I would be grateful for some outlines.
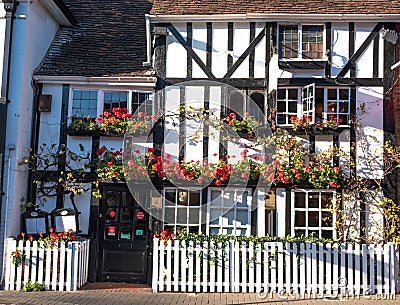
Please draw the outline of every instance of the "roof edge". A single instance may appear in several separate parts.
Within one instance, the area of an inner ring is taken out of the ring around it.
[[[33,75],[33,79],[39,83],[54,84],[66,84],[93,85],[129,86],[139,86],[143,87],[154,88],[156,84],[157,78],[155,77],[145,77],[141,76],[125,77],[117,77],[113,76],[109,77],[95,77],[73,76],[59,76],[37,75]]]
[[[71,26],[77,24],[77,20],[70,10],[69,9],[65,4],[63,0],[40,0],[40,1],[44,6],[54,17],[60,24],[60,25],[67,26]]]
[[[167,15],[147,14],[146,16],[153,22],[178,21],[187,21],[190,16],[190,20],[201,21],[208,21],[212,20],[219,21],[230,21],[247,20],[265,22],[266,20],[271,21],[297,21],[306,17],[308,22],[309,20],[340,21],[362,21],[366,22],[383,21],[400,21],[400,14],[264,14],[250,13],[248,14],[218,14],[196,15]]]

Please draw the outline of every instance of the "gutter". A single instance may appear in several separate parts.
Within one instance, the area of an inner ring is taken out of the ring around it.
[[[36,83],[51,84],[64,84],[66,83],[74,85],[97,85],[120,86],[134,86],[148,88],[154,88],[156,84],[156,77],[151,76],[147,77],[145,76],[131,77],[94,77],[72,76],[54,76],[38,75],[34,75],[32,79],[38,82]]]
[[[279,13],[265,14],[250,13],[246,14],[223,14],[191,15],[190,14],[184,15],[163,15],[151,14],[145,16],[152,22],[167,22],[178,21],[187,22],[190,18],[190,21],[219,21],[223,22],[238,21],[245,21],[260,22],[271,21],[278,22],[283,21],[299,22],[299,20],[303,20],[304,22],[311,21],[352,21],[375,22],[379,21],[390,22],[390,21],[397,22],[400,20],[400,14],[283,14]]]

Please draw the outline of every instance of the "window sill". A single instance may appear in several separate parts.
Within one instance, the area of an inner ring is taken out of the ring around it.
[[[349,127],[339,127],[334,129],[330,128],[325,128],[321,130],[319,129],[310,128],[299,130],[295,130],[291,127],[286,127],[284,128],[289,134],[294,135],[332,135],[334,136],[339,135],[344,131],[349,129]]]
[[[280,59],[278,64],[280,69],[286,70],[303,69],[325,69],[327,65],[328,61],[323,59],[319,60],[309,59],[311,60],[303,59]]]
[[[91,137],[95,136],[100,137],[114,137],[118,138],[126,136],[125,135],[126,134],[108,132],[100,130],[76,130],[69,128],[67,128],[67,133],[69,136],[86,137]],[[136,138],[147,139],[149,135],[134,134],[133,134],[126,135],[132,138]]]

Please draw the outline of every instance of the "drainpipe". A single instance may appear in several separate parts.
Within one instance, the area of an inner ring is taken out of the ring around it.
[[[145,17],[146,38],[146,62],[143,62],[143,66],[151,66],[151,27],[150,16],[146,14]]]
[[[4,44],[3,68],[2,75],[2,80],[0,102],[0,208],[2,205],[2,199],[5,194],[3,190],[4,182],[3,184],[4,170],[5,142],[6,138],[6,127],[7,111],[8,97],[9,77],[10,67],[11,47],[12,37],[13,17],[17,4],[14,0],[3,0],[6,13],[5,17],[6,23],[5,29]],[[0,218],[1,216],[1,208],[0,209]]]

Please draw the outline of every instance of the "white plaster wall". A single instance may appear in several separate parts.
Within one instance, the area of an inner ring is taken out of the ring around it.
[[[179,124],[177,124],[177,120],[169,117],[165,118],[164,139],[164,152],[171,154],[171,160],[178,161],[179,153]],[[179,87],[169,87],[165,89],[165,107],[166,113],[175,113],[180,104],[180,91]]]
[[[315,150],[316,154],[326,151],[330,148],[333,147],[333,137],[328,135],[316,135],[315,138]]]
[[[186,120],[185,125],[185,160],[188,161],[194,160],[195,161],[199,160],[203,160],[203,132],[201,123],[194,120]],[[197,108],[204,107],[204,86],[187,86],[185,89],[185,104]]]
[[[383,119],[383,88],[379,87],[359,87],[357,90],[357,114],[360,120],[360,128],[356,131],[357,153],[357,175],[366,178],[380,178],[383,173],[383,168],[382,151],[380,147],[384,144]],[[361,112],[360,107],[366,110]]]
[[[256,47],[255,49],[254,64],[254,77],[257,78],[264,78],[265,76],[265,69],[266,47],[266,40],[265,35],[264,37]],[[265,25],[265,24],[260,23],[256,23],[256,32],[255,37],[264,29]]]
[[[73,168],[78,168],[87,165],[88,161],[90,161],[90,159],[92,148],[92,138],[90,137],[84,137],[68,136],[67,141],[67,148],[72,152],[83,158],[85,158],[81,162],[77,162],[72,160],[67,156],[67,162],[70,162],[71,166],[73,166]],[[83,149],[83,151],[81,151],[80,145],[82,145]],[[88,160],[84,157],[88,156]],[[87,169],[88,172],[91,169]]]
[[[373,41],[363,53],[359,59],[356,63],[356,76],[359,77],[365,77],[363,78],[373,77]],[[376,24],[362,23],[355,23],[355,51],[357,51],[361,45],[369,35]]]
[[[220,141],[219,132],[215,128],[209,127],[209,138],[208,155],[208,159],[211,163],[215,163],[218,161],[219,145],[219,139]],[[221,104],[221,87],[210,87],[210,115],[214,115],[216,118],[220,118]]]
[[[206,64],[207,37],[207,27],[206,23],[194,23],[193,26],[192,45],[193,51],[197,54],[204,64]],[[205,78],[207,77],[203,70],[200,68],[194,60],[192,60],[192,74],[193,78]]]
[[[169,32],[166,43],[167,47],[166,63],[166,76],[169,77],[185,78],[187,75],[187,53],[183,46],[179,43],[175,37]],[[186,24],[173,24],[175,27],[185,40],[187,36],[186,28]]]
[[[59,144],[59,136],[61,115],[62,87],[61,85],[44,85],[43,88],[43,94],[48,94],[52,95],[52,103],[51,112],[42,112],[40,116],[40,132],[38,142],[40,146],[45,143],[49,146],[54,143]]]
[[[0,3],[0,75],[2,75],[3,69],[4,49],[5,29],[6,22],[5,19],[5,12],[3,3]],[[0,76],[0,88],[2,85],[2,79]]]
[[[121,137],[114,137],[116,138],[108,137],[100,137],[100,143],[99,147],[105,146],[108,150],[118,151],[123,148],[123,138]]]
[[[20,198],[26,196],[27,184],[20,181],[27,181],[27,173],[19,168],[17,163],[27,155],[30,142],[32,115],[33,90],[31,86],[31,78],[33,70],[38,66],[53,39],[58,27],[57,23],[43,7],[36,1],[32,2],[20,1],[16,11],[17,18],[14,20],[11,66],[9,95],[10,103],[8,106],[7,125],[6,145],[14,145],[16,149],[15,153],[17,157],[13,161],[10,177],[5,176],[5,180],[10,179],[11,188],[6,196],[6,200],[9,204],[8,209],[8,222],[6,235],[17,234],[20,230]],[[20,18],[18,16],[26,16],[26,19]],[[19,182],[14,184],[15,180]]]
[[[79,220],[79,228],[81,232],[81,234],[88,234],[89,226],[90,213],[91,193],[91,188],[90,184],[85,184],[87,185],[83,185],[84,188],[88,190],[88,191],[74,197],[75,204],[77,208],[80,213],[78,218]],[[69,196],[65,196],[64,199],[64,207],[67,208],[73,208],[71,201]]]
[[[250,23],[246,22],[241,23],[235,22],[233,30],[233,65],[237,61],[244,51],[246,50],[250,43]],[[247,56],[245,60],[240,65],[232,76],[232,78],[249,78],[249,56]]]
[[[332,23],[332,70],[331,68],[332,77],[336,77],[341,70],[346,64],[348,62],[349,50],[349,30],[348,23]],[[348,72],[345,77],[349,76]]]
[[[227,40],[228,34],[227,23],[213,23],[213,38],[212,45],[213,43],[212,52],[212,71],[215,77],[221,78],[225,75],[227,71],[228,39]]]
[[[356,239],[359,235],[360,231],[360,205],[359,201],[355,198],[353,194],[343,191],[342,194],[342,202],[344,217],[345,218],[344,223],[344,228],[343,233],[345,241],[346,240]]]
[[[383,193],[374,191],[367,191],[365,195],[366,202],[367,202],[365,210],[366,210],[366,224],[365,222],[367,238],[370,242],[371,241],[379,242],[382,238],[382,232],[384,220],[382,213],[379,208],[378,205],[383,198]]]
[[[339,136],[339,149],[345,153],[345,156],[339,159],[339,164],[341,168],[343,173],[347,176],[351,175],[350,174],[350,166],[349,162],[350,158],[350,131],[348,130],[344,130]]]
[[[286,237],[286,223],[288,218],[286,216],[286,198],[287,194],[285,189],[283,188],[277,188],[276,191],[276,218],[277,216],[276,225],[276,235],[279,237]]]

